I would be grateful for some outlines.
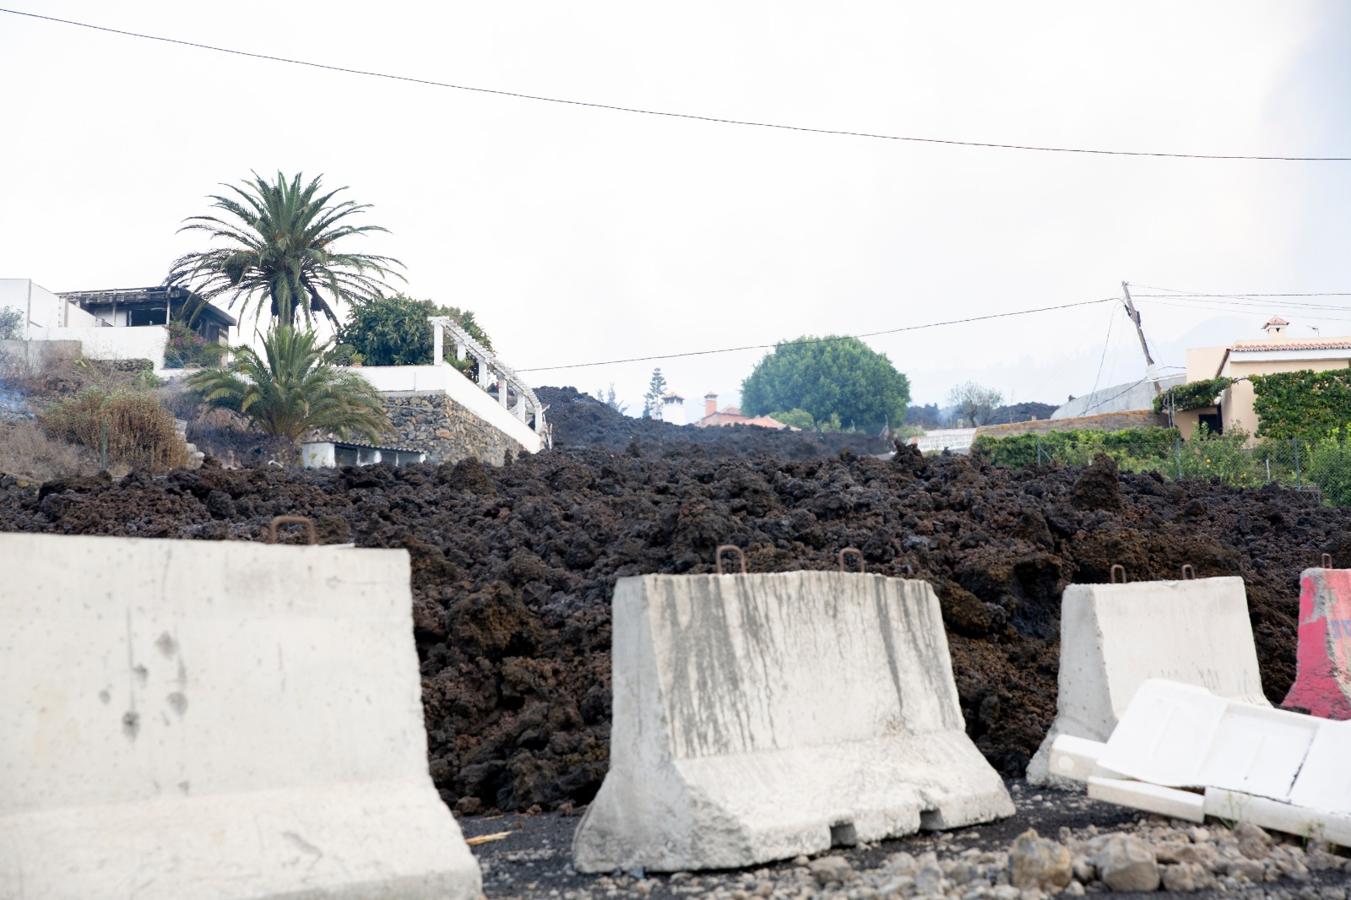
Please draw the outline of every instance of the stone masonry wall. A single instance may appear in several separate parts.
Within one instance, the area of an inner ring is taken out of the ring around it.
[[[456,462],[469,458],[501,466],[509,452],[514,457],[524,452],[524,448],[515,440],[442,393],[419,393],[415,394],[383,394],[383,400],[386,411],[395,429],[395,436],[389,439],[389,443],[421,449],[427,452],[429,462]]]
[[[1087,430],[1115,431],[1124,429],[1167,425],[1167,417],[1145,410],[1137,410],[1071,418],[1035,420],[1017,423],[983,426],[977,428],[977,436],[1002,437],[1032,433],[1047,433],[1056,431]]]

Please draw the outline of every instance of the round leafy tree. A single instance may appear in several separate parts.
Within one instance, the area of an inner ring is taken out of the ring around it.
[[[765,415],[780,410],[802,410],[818,423],[831,421],[836,416],[843,427],[875,432],[886,426],[903,424],[910,395],[907,377],[898,372],[886,356],[874,351],[860,340],[846,337],[805,338],[779,343],[773,352],[762,359],[742,385],[742,411],[750,415]]]
[[[491,339],[478,325],[472,312],[438,305],[429,300],[416,300],[403,295],[359,301],[351,304],[348,322],[338,330],[337,343],[341,346],[350,346],[366,365],[379,366],[404,365],[427,365],[433,363],[433,330],[428,320],[434,316],[448,316],[487,349],[492,349]],[[455,363],[453,342],[447,340],[444,349],[447,360]]]

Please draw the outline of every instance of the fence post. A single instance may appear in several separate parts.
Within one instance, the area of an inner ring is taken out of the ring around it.
[[[1036,461],[1038,466],[1042,465],[1043,460],[1042,457],[1042,448],[1040,435],[1037,435],[1036,440]]]
[[[1294,454],[1296,481],[1296,487],[1301,486],[1301,474],[1299,448],[1298,440],[1292,437],[1291,442]]]
[[[1175,452],[1176,480],[1182,480],[1183,475],[1182,471],[1181,454],[1181,441],[1180,436],[1175,436],[1174,448]]]
[[[1268,484],[1270,484],[1272,479],[1271,474],[1270,458],[1269,455],[1265,458],[1266,482]]]

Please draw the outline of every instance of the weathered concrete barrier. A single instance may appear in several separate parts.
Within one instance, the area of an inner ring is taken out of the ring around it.
[[[479,869],[428,775],[418,666],[413,643],[408,562],[406,552],[219,542],[0,534],[0,825],[0,897],[9,898],[366,898],[477,897]]]
[[[1162,678],[1204,687],[1219,695],[1265,706],[1243,580],[1235,577],[1067,586],[1061,601],[1060,658],[1056,720],[1028,768],[1027,779],[1034,784],[1050,780],[1049,759],[1051,745],[1060,734],[1105,742],[1142,682],[1150,678]]]
[[[1351,719],[1351,569],[1312,568],[1302,572],[1297,659],[1297,678],[1281,705],[1286,708],[1303,710],[1322,718]]]
[[[1351,846],[1351,774],[1346,765],[1351,756],[1351,722],[1336,722],[1221,697],[1199,687],[1161,680],[1150,680],[1142,684],[1106,744],[1067,737],[1057,739],[1052,756],[1056,773],[1087,782],[1089,797],[1199,822],[1208,817],[1247,822],[1267,828]]]
[[[1003,783],[964,732],[939,605],[929,584],[862,574],[796,572],[747,576],[646,576],[620,579],[613,597],[613,719],[609,773],[573,839],[575,865],[586,872],[639,867],[657,871],[736,867],[927,829],[954,827],[1010,815],[1014,809]]]

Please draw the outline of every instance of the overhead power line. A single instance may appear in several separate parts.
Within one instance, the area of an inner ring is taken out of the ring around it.
[[[1241,161],[1317,162],[1351,162],[1351,156],[1271,155],[1224,153],[1197,153],[1114,149],[1028,144],[880,133],[857,130],[809,126],[635,107],[462,84],[245,50],[118,28],[9,8],[0,8],[2,13],[121,36],[231,55],[353,75],[523,100],[716,124],[845,137],[998,150],[1096,155],[1100,156]]]
[[[816,338],[803,338],[771,344],[758,344],[589,362],[522,368],[518,372],[536,372],[583,368],[703,356],[754,350],[767,350],[782,345],[825,343],[843,340],[859,339],[928,329],[933,328],[1021,316],[1111,302],[1119,302],[1119,298],[1109,297],[1094,300],[1082,301],[1058,305],[920,324],[857,334]]]

